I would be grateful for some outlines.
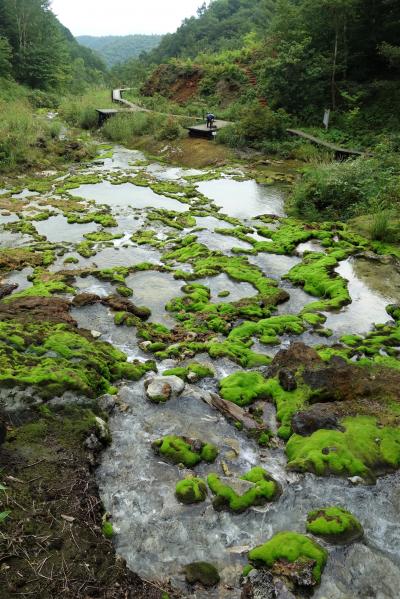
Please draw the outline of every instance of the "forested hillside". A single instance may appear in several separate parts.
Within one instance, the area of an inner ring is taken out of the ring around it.
[[[175,33],[165,35],[159,46],[148,55],[147,60],[151,62],[162,62],[172,57],[193,58],[198,54],[204,52],[210,53],[226,49],[236,49],[243,38],[246,34],[255,31],[262,35],[268,26],[277,0],[214,0],[207,9],[205,2],[197,11],[197,17],[192,17],[184,20],[182,24]]]
[[[68,29],[61,25],[50,9],[49,0],[0,0],[0,77],[10,76],[20,83],[36,88],[46,89],[55,88],[68,88],[79,91],[85,83],[90,84],[101,82],[106,69],[105,65],[101,59],[89,49],[79,45]]]
[[[346,125],[356,128],[368,126],[385,126],[389,129],[397,123],[400,112],[399,76],[400,72],[400,3],[396,0],[215,0],[207,8],[204,4],[196,17],[185,20],[176,33],[164,37],[159,46],[140,61],[120,68],[119,74],[125,80],[143,79],[143,67],[147,68],[150,75],[148,82],[142,89],[146,95],[158,93],[179,101],[187,99],[185,93],[175,96],[171,86],[177,77],[188,81],[192,91],[188,99],[201,98],[210,105],[221,108],[241,98],[235,113],[252,101],[260,99],[272,109],[281,109],[308,122],[320,121],[323,108],[329,108],[337,115],[345,115]],[[195,77],[194,85],[191,79],[194,71]]]
[[[137,58],[144,52],[148,52],[157,46],[160,42],[162,36],[158,35],[145,35],[135,34],[137,35],[117,36],[104,36],[100,37],[90,36],[79,36],[76,38],[80,44],[95,51],[106,63],[110,67],[128,60],[132,58]]]

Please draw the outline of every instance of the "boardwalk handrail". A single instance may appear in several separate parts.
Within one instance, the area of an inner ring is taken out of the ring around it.
[[[321,139],[300,130],[294,129],[286,129],[287,133],[296,136],[303,138],[317,145],[319,145],[328,149],[331,151],[335,152],[336,155],[345,156],[362,156],[367,153],[360,151],[341,147]]]

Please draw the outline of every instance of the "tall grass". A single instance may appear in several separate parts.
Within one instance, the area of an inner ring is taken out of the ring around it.
[[[4,171],[14,167],[19,164],[29,163],[33,153],[33,148],[39,137],[45,133],[45,128],[39,119],[35,119],[29,105],[24,99],[7,102],[0,100],[0,170]]]
[[[135,139],[142,136],[148,135],[160,140],[172,140],[181,137],[184,133],[184,129],[177,119],[156,113],[134,112],[132,113],[120,114],[109,119],[102,128],[102,133],[111,141],[128,145],[134,143]]]
[[[70,126],[85,129],[92,129],[97,127],[98,119],[96,108],[110,108],[115,107],[112,102],[110,93],[107,89],[92,88],[81,97],[71,96],[65,97],[61,102],[59,108],[60,117],[66,121]]]

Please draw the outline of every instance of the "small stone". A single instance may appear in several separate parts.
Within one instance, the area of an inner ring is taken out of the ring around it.
[[[287,369],[282,369],[279,373],[279,382],[282,388],[286,391],[290,392],[296,390],[297,386],[297,384],[294,373],[291,371]]]
[[[139,347],[142,351],[147,352],[149,347],[153,344],[152,343],[151,341],[144,341],[140,343],[139,342]]]
[[[92,330],[91,333],[92,337],[96,339],[97,339],[102,336],[102,333],[98,331],[94,330]]]
[[[108,414],[111,414],[114,410],[117,402],[115,396],[114,396],[107,394],[99,398],[98,403],[98,405],[100,409]]]
[[[198,375],[194,372],[189,372],[186,377],[188,382],[190,383],[194,383],[198,381],[199,379]]]
[[[186,566],[184,570],[185,574],[186,581],[191,584],[199,583],[205,587],[211,587],[216,585],[220,582],[220,578],[219,574],[217,570],[213,565],[206,562],[195,562]]]
[[[156,403],[163,403],[171,399],[175,398],[183,392],[185,385],[184,381],[176,376],[169,376],[163,377],[157,376],[145,381],[146,395],[149,400]]]
[[[348,477],[348,479],[353,485],[364,484],[365,482],[363,478],[359,476],[354,476],[352,477]]]

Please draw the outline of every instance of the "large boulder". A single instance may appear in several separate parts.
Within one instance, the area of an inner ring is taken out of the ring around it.
[[[321,429],[336,430],[344,431],[344,429],[340,424],[337,416],[327,411],[327,407],[326,404],[314,404],[309,410],[296,413],[292,418],[291,425],[294,432],[303,436],[308,436],[317,430]]]
[[[180,378],[176,376],[156,376],[146,380],[144,384],[147,398],[154,403],[164,403],[170,399],[178,397],[183,391],[186,383]]]

